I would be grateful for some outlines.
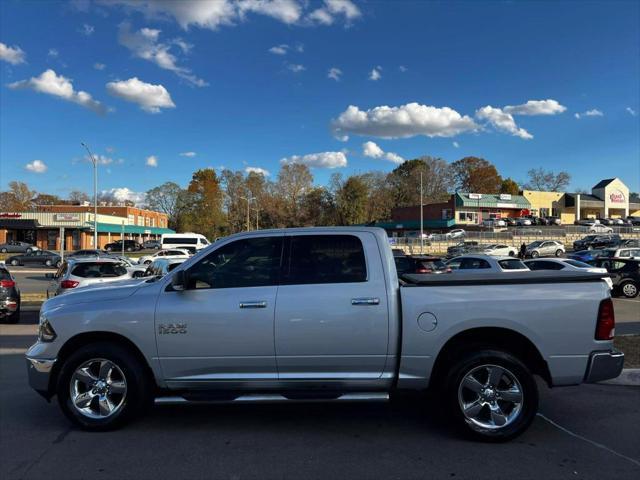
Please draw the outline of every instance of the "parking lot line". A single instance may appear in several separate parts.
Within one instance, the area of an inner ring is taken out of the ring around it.
[[[541,413],[535,414],[553,426],[562,431],[575,438],[579,439],[588,443],[596,447],[604,450],[628,461],[640,467],[640,461],[627,456],[616,451],[604,445],[589,439],[585,437],[575,433],[569,430],[550,419]]]

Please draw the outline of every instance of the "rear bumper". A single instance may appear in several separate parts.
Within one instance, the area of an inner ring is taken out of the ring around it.
[[[585,377],[585,383],[593,383],[618,377],[622,372],[624,364],[624,353],[617,351],[608,351],[606,352],[592,352],[590,356]]]
[[[18,310],[19,306],[19,299],[11,298],[7,298],[7,299],[0,301],[0,318],[14,314]]]

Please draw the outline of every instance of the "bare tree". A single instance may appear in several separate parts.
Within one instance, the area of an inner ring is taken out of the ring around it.
[[[571,177],[569,173],[565,171],[561,171],[556,174],[552,171],[546,171],[542,168],[530,169],[527,173],[529,180],[525,186],[525,189],[543,191],[564,191],[571,181]]]

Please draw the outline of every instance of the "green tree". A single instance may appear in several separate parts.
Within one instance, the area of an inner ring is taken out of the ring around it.
[[[517,182],[509,177],[502,180],[500,189],[500,193],[505,194],[518,195],[520,191],[520,188]]]
[[[364,224],[367,220],[366,215],[367,201],[369,197],[369,189],[366,182],[359,176],[350,176],[336,193],[336,198],[335,198],[338,222],[342,225]]]
[[[466,157],[451,163],[451,170],[456,190],[464,192],[477,193],[494,194],[499,191],[502,183],[502,179],[495,166],[488,161],[484,159],[476,157]]]
[[[181,218],[180,227],[184,230],[202,234],[211,240],[226,233],[226,219],[222,209],[223,197],[219,179],[213,169],[208,168],[199,170],[193,173],[191,181],[187,189],[187,194],[181,200],[185,205],[185,211]]]
[[[451,173],[448,165],[443,159],[424,156],[419,158],[406,161],[394,169],[387,177],[388,188],[392,191],[393,207],[400,207],[418,205],[420,201],[420,175],[422,172],[422,185],[423,201],[426,203],[442,201],[447,199],[452,185]]]
[[[146,205],[150,209],[164,213],[168,216],[168,222],[169,228],[176,229],[179,224],[179,217],[185,205],[180,200],[184,191],[176,182],[167,182],[157,187],[151,189],[146,192]]]

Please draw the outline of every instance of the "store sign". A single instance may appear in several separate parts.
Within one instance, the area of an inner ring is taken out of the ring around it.
[[[499,197],[500,200],[511,200],[512,198],[511,194],[500,194]]]
[[[625,195],[619,190],[613,190],[609,195],[609,199],[611,203],[615,203],[624,204],[625,202]]]
[[[473,199],[478,200],[482,198],[482,194],[473,193],[469,193],[468,195],[469,199]]]
[[[498,208],[503,208],[514,209],[518,208],[518,205],[514,203],[504,203],[498,202],[497,205]]]
[[[59,214],[54,214],[54,221],[63,222],[69,222],[80,221],[80,215],[76,213],[57,213]]]
[[[18,218],[22,217],[22,214],[20,213],[0,213],[0,218]]]

